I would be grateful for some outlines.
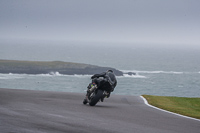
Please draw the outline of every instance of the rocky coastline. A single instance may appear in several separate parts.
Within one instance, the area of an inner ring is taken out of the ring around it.
[[[109,69],[113,70],[116,75],[119,76],[123,76],[123,72],[114,68],[110,67],[102,67],[93,65],[78,63],[67,62],[57,61],[27,61],[9,60],[0,60],[0,73],[8,73],[27,74],[44,74],[58,72],[61,74],[70,75],[79,74],[84,75],[89,74],[87,75],[92,75],[94,74],[103,72]]]

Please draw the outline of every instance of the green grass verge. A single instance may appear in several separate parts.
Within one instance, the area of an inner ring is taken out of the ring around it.
[[[172,112],[180,114],[191,117],[195,118],[200,119],[200,98],[194,98],[178,97],[160,96],[145,95],[141,95],[148,101],[149,104],[162,109]]]

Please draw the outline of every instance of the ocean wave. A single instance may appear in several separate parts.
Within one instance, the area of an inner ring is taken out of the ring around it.
[[[82,77],[86,77],[91,76],[93,75],[89,75],[85,74],[87,75],[77,74],[70,75],[64,74],[62,74],[58,72],[49,72],[51,73],[43,74],[36,74],[36,76],[63,76],[70,77],[68,76],[73,77],[80,77],[81,78]]]
[[[82,77],[91,77],[93,75],[88,75],[86,74],[82,75],[78,74],[75,74],[71,76]]]
[[[24,74],[14,74],[10,73],[8,74],[4,74],[0,73],[0,79],[3,79],[1,80],[6,79],[4,80],[13,79],[19,79],[24,78]]]
[[[41,74],[19,74],[11,73],[3,74],[5,73],[0,73],[0,79],[16,79],[30,77],[38,77],[36,76],[41,77],[59,77],[63,76],[68,77],[77,77],[81,78],[86,77],[90,77],[93,75],[81,75],[77,74],[71,75],[61,74],[58,72],[49,72],[51,73]]]
[[[56,76],[61,76],[64,75],[59,73],[59,72],[52,72],[48,73],[49,75]]]
[[[155,74],[163,74],[161,73],[166,74],[183,74],[184,72],[170,71],[145,71],[131,70],[120,70],[124,73],[126,73],[130,72],[138,74],[141,73]]]
[[[81,74],[67,75],[61,74],[58,72],[50,72],[52,73],[42,74],[15,74],[11,73],[7,74],[1,74],[0,72],[0,79],[18,79],[22,78],[21,79],[29,77],[48,77],[46,78],[51,77],[70,77],[85,78],[89,78],[93,75],[84,75],[86,74],[80,75]],[[127,74],[123,74],[123,76],[117,76],[117,78],[145,78],[147,77],[142,75],[136,74],[131,74],[133,75]]]
[[[68,77],[71,76],[69,77],[85,78],[91,77],[93,75],[82,74],[84,75],[79,74],[69,75],[62,74],[58,72],[49,72],[51,73],[41,74],[18,74],[10,73],[6,74],[0,73],[0,79],[16,79],[25,78],[29,76],[36,76],[51,77],[64,76]],[[191,72],[186,72],[170,71],[147,71],[131,70],[119,70],[123,72],[123,76],[116,76],[119,78],[148,78],[142,74],[186,74]],[[195,73],[199,73],[200,75],[200,70],[199,72],[195,72]]]
[[[130,78],[147,78],[146,76],[135,74],[136,75],[131,74],[133,75],[125,74],[123,74],[123,77]]]

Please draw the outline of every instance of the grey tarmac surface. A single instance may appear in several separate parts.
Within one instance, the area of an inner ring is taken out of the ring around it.
[[[200,122],[157,110],[148,106],[144,104],[143,100],[138,96],[133,96],[111,95],[110,99],[105,99],[103,103],[101,102],[96,105],[97,106],[92,107],[88,105],[83,105],[82,102],[85,94],[75,93],[57,92],[35,91],[28,90],[6,89],[0,89],[0,132],[3,133],[95,133],[164,133],[200,133]]]

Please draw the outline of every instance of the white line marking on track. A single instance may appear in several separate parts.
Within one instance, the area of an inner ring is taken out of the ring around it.
[[[146,105],[148,106],[156,109],[162,111],[172,114],[186,118],[198,121],[200,121],[200,119],[198,119],[186,116],[179,114],[175,113],[162,109],[159,108],[154,106],[150,105],[146,99],[142,96],[140,96],[143,100]]]

